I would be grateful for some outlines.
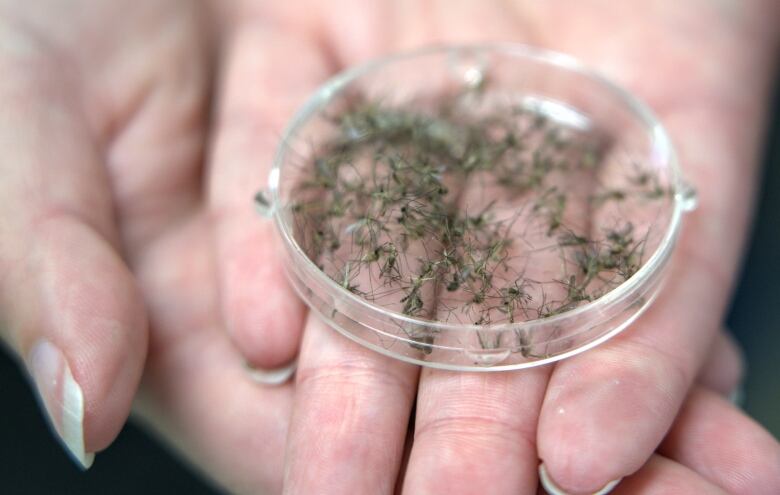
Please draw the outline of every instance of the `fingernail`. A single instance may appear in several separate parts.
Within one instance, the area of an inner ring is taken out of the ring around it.
[[[77,464],[86,470],[93,464],[94,454],[85,451],[83,422],[84,418],[84,400],[81,388],[74,379],[63,353],[49,341],[44,339],[37,342],[32,349],[29,356],[29,369],[38,391],[39,397],[47,413],[50,424],[65,448]]]
[[[539,476],[542,486],[549,495],[573,495],[570,493],[565,491],[556,485],[548,473],[544,463],[539,464]],[[604,487],[592,494],[593,495],[605,495],[611,492],[620,482],[622,478],[608,482]]]
[[[288,381],[296,371],[297,365],[297,359],[290,364],[280,368],[268,370],[254,367],[246,363],[247,370],[250,376],[255,382],[267,385],[280,385]]]

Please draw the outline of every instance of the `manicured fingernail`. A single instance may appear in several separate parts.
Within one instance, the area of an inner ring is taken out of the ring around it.
[[[267,385],[280,385],[288,381],[296,371],[297,367],[297,359],[290,364],[280,368],[268,370],[254,367],[246,363],[246,367],[250,376],[255,382]]]
[[[558,487],[549,475],[543,462],[539,466],[539,476],[542,486],[549,495],[573,495],[570,493],[565,491]],[[611,492],[619,483],[623,478],[611,481],[598,491],[591,495],[605,495]]]
[[[35,382],[40,399],[47,413],[51,425],[69,454],[83,469],[87,469],[91,466],[94,459],[94,454],[85,452],[83,420],[84,416],[84,400],[81,388],[74,379],[64,356],[60,350],[47,340],[40,340],[33,347],[30,353],[28,361],[30,372]]]

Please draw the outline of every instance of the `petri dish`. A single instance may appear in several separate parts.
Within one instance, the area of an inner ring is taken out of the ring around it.
[[[660,292],[684,213],[696,208],[695,190],[684,181],[668,134],[649,109],[635,97],[570,56],[516,43],[460,46],[438,46],[384,57],[342,72],[321,86],[292,119],[278,147],[267,188],[257,196],[257,208],[276,223],[284,266],[294,288],[310,308],[341,334],[382,354],[419,365],[456,370],[490,371],[519,369],[550,363],[590,349],[624,330],[646,310]]]

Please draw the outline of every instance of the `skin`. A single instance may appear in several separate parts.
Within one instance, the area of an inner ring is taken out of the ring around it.
[[[7,205],[0,213],[0,315],[3,341],[23,359],[42,335],[61,347],[85,396],[85,442],[88,453],[107,448],[124,423],[134,398],[139,418],[230,492],[304,493],[391,493],[400,486],[408,493],[470,493],[490,485],[492,493],[534,493],[539,458],[559,485],[573,492],[594,491],[611,479],[632,475],[617,488],[626,493],[667,493],[673,486],[685,493],[774,493],[780,486],[779,463],[780,449],[773,437],[721,400],[693,383],[730,393],[739,375],[739,359],[728,342],[716,337],[740,253],[752,196],[757,142],[774,50],[770,2],[657,1],[637,7],[603,1],[514,4],[507,2],[342,2],[306,5],[277,2],[203,2],[175,1],[37,2],[31,7],[6,0],[0,2],[0,149],[0,193]],[[595,350],[557,365],[514,374],[474,375],[422,370],[376,355],[336,335],[307,313],[286,283],[274,253],[272,224],[256,220],[249,199],[266,176],[281,127],[309,93],[335,70],[379,54],[433,42],[482,40],[489,36],[564,50],[595,66],[648,102],[671,132],[687,174],[700,192],[700,209],[687,221],[667,291],[632,329]],[[243,361],[269,369],[289,361],[300,351],[296,382],[274,387],[251,382]],[[410,412],[416,399],[413,439],[407,439]],[[739,446],[724,457],[720,445]]]

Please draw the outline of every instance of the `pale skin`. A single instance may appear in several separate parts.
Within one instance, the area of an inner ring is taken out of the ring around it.
[[[610,480],[626,476],[616,493],[774,493],[780,490],[780,448],[774,438],[716,394],[731,392],[739,376],[739,357],[719,330],[748,224],[762,120],[776,47],[776,1],[536,2],[216,2],[212,13],[199,1],[20,2],[0,2],[0,195],[0,328],[4,342],[24,360],[34,342],[43,336],[61,349],[85,398],[84,441],[87,452],[99,452],[111,443],[134,404],[140,418],[226,489],[243,493],[330,493],[477,493],[535,493],[539,459],[560,486],[573,493],[595,491]],[[272,246],[273,226],[256,219],[250,197],[264,182],[282,126],[307,95],[336,70],[380,54],[434,42],[488,40],[520,41],[568,52],[600,70],[643,98],[669,129],[689,179],[699,187],[700,209],[687,221],[668,288],[649,313],[621,336],[577,358],[526,372],[476,375],[424,370],[382,357],[346,341],[306,312],[285,281]],[[293,382],[278,386],[259,385],[250,379],[243,362],[268,369],[283,365],[299,354],[299,369]],[[417,401],[414,431],[406,438],[413,401]]]

